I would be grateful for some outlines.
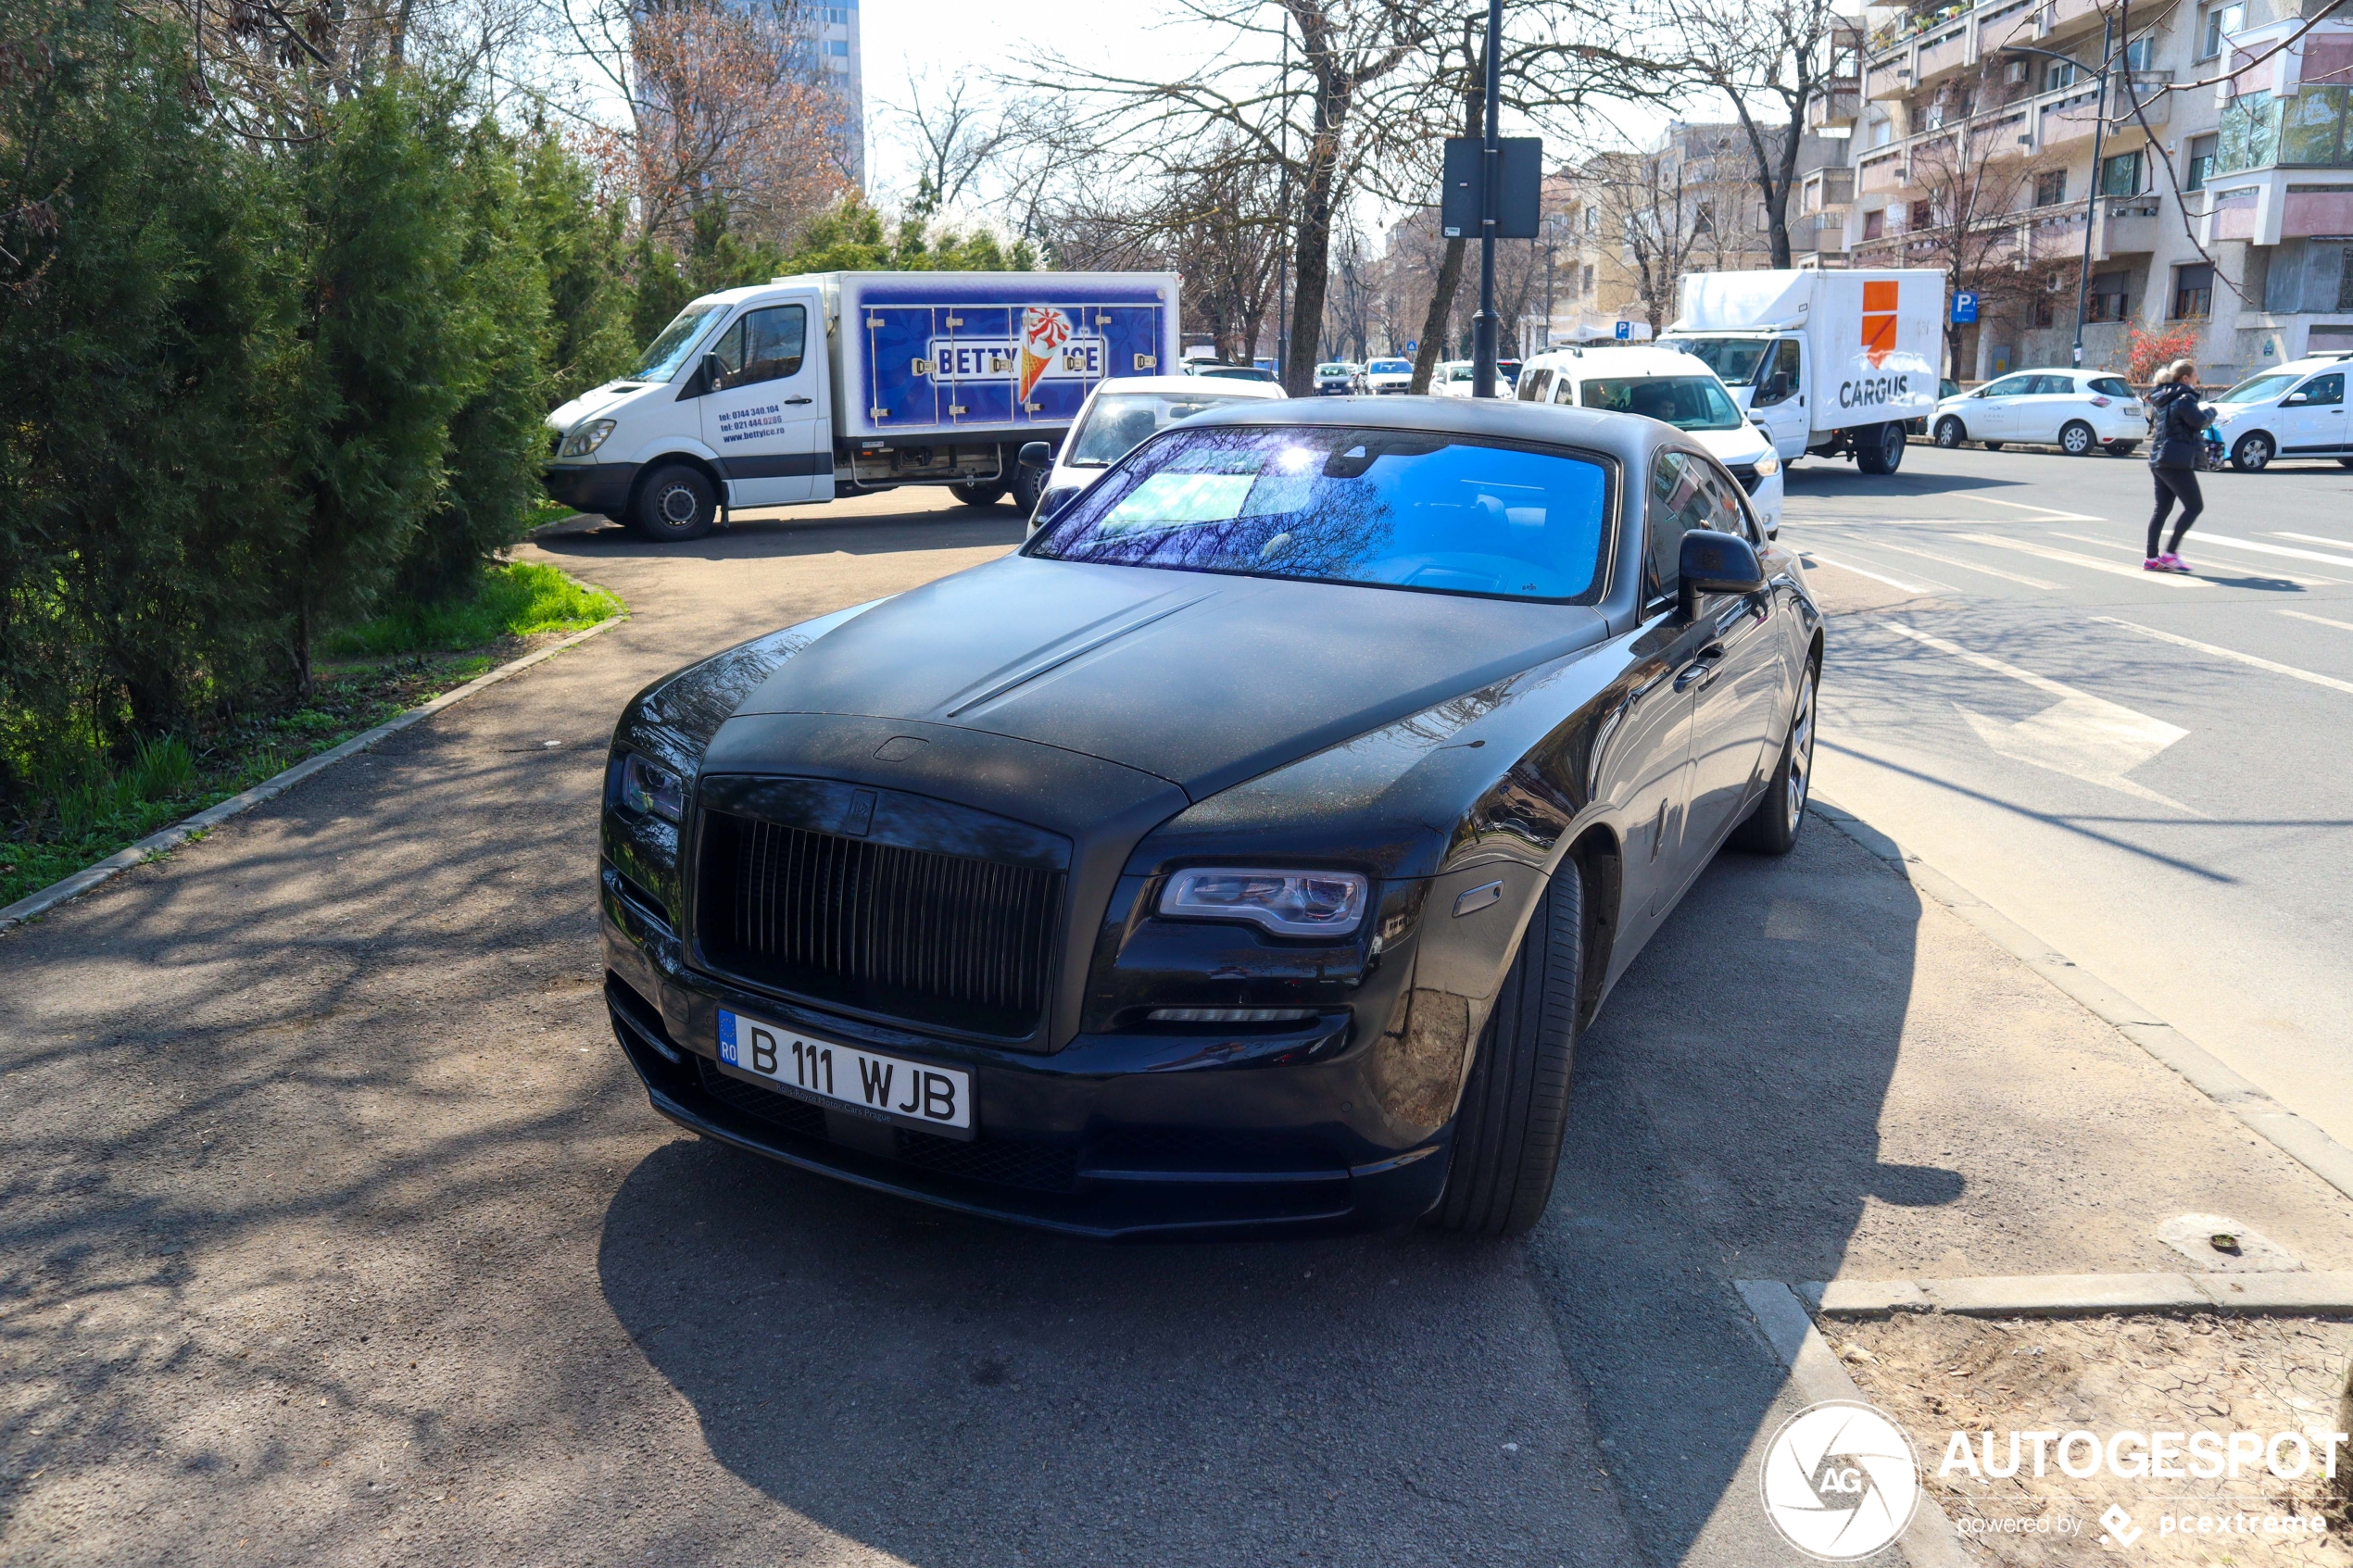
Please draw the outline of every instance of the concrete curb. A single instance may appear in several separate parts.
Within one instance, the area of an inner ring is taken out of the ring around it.
[[[628,620],[625,611],[495,669],[457,688],[301,762],[245,791],[144,838],[122,850],[0,909],[0,933],[23,924],[190,838],[264,803],[320,771],[353,755],[372,748],[386,738],[468,697]]]
[[[2214,1311],[2263,1314],[2353,1313],[2353,1273],[2284,1272],[2273,1273],[2183,1274],[2178,1273],[1998,1276],[1944,1279],[1840,1280],[1798,1284],[1794,1297],[1812,1311],[1829,1317],[1879,1317],[1899,1312],[1940,1311],[1976,1316],[2065,1316],[2138,1311]]]
[[[1869,1404],[1790,1286],[1779,1281],[1734,1281],[1765,1339],[1788,1370],[1790,1388],[1805,1406],[1836,1399]],[[1936,1501],[1923,1488],[1916,1512],[1897,1543],[1912,1568],[1977,1568],[1977,1561],[1965,1549],[1956,1528]]]
[[[2292,1160],[2343,1194],[2353,1198],[2353,1152],[2307,1119],[2287,1109],[2173,1026],[2108,985],[1878,829],[1817,794],[1807,809],[2013,955],[2066,995],[2107,1022]]]

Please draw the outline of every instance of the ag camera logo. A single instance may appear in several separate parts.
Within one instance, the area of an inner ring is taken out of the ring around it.
[[[1847,1562],[1869,1556],[1893,1543],[1907,1526],[1921,1497],[1917,1460],[1908,1439],[1892,1419],[1870,1405],[1851,1401],[1827,1401],[1806,1408],[1784,1423],[1768,1444],[1760,1470],[1761,1500],[1768,1518],[1790,1546],[1821,1562]]]

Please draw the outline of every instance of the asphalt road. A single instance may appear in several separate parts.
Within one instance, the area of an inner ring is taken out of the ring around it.
[[[1914,444],[1898,475],[1868,480],[1844,464],[1806,462],[1792,474],[1785,536],[1803,545],[1841,616],[1824,692],[1820,786],[2347,1144],[2353,1138],[2353,475],[2332,461],[2202,476],[2208,508],[2183,546],[2192,578],[2140,571],[2152,486],[2145,461],[2020,449],[1944,451]]]
[[[1014,518],[885,496],[661,549],[610,530],[548,539],[537,554],[623,593],[634,619],[0,942],[0,1550],[7,1564],[463,1563],[1252,1565],[1259,1564],[1791,1564],[1755,1504],[1755,1453],[1793,1404],[1732,1281],[2178,1269],[2155,1227],[2181,1212],[2226,1214],[2317,1268],[2353,1268],[2353,1208],[1856,847],[1816,822],[1788,859],[1724,859],[1632,969],[1580,1047],[1569,1148],[1552,1212],[1526,1244],[1473,1245],[1418,1232],[1317,1243],[1104,1248],[982,1224],[851,1190],[686,1136],[651,1114],[604,1022],[593,920],[594,812],[610,722],[631,691],[683,661],[757,632],[985,560],[1018,538]],[[1835,676],[1863,626],[1838,623]]]

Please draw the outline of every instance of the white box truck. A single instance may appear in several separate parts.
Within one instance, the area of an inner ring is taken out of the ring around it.
[[[1944,275],[1926,270],[1767,270],[1688,274],[1680,282],[1679,315],[1658,346],[1682,349],[1708,362],[1755,423],[1768,433],[1784,462],[1805,455],[1852,457],[1865,474],[1895,472],[1905,451],[1905,422],[1928,416],[1938,401],[1944,294]]]
[[[1009,492],[1026,515],[1043,470],[1021,468],[1016,456],[1032,440],[1058,447],[1090,390],[1104,380],[1173,370],[1177,349],[1178,278],[1172,273],[840,272],[787,277],[697,298],[668,325],[631,373],[567,403],[548,416],[552,453],[544,482],[551,497],[582,511],[606,514],[657,540],[688,540],[710,530],[720,508],[814,503],[909,484],[944,484],[968,504],[989,505]]]

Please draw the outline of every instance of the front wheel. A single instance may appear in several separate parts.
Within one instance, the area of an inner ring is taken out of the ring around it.
[[[1948,416],[1937,422],[1934,436],[1935,444],[1942,448],[1951,449],[1959,447],[1967,438],[1965,427],[1959,418]]]
[[[2240,472],[2259,472],[2266,469],[2275,454],[2271,440],[2265,433],[2254,432],[2241,438],[2232,451],[2230,460],[2233,467]]]
[[[1428,1219],[1437,1228],[1496,1237],[1525,1233],[1541,1217],[1553,1188],[1567,1118],[1568,1092],[1582,984],[1584,891],[1578,864],[1563,861],[1530,922],[1476,1047],[1477,1054],[1457,1110],[1445,1186]]]
[[[659,468],[646,482],[632,510],[631,526],[643,536],[658,542],[680,543],[700,538],[711,531],[716,517],[717,499],[713,485],[700,470],[679,463]]]
[[[1007,486],[1000,483],[988,482],[969,483],[953,483],[948,487],[951,495],[963,505],[974,507],[988,507],[995,505],[1006,493]]]
[[[1026,521],[1034,518],[1049,471],[1038,468],[1018,467],[1010,490],[1015,508]]]
[[[1767,792],[1729,838],[1733,847],[1756,853],[1775,855],[1787,854],[1798,838],[1809,790],[1814,743],[1816,701],[1819,670],[1818,661],[1809,657],[1804,671],[1784,746]]]
[[[2088,424],[2079,420],[2070,420],[2059,432],[2058,445],[2067,455],[2077,457],[2088,457],[2098,444],[2095,433]]]
[[[1900,468],[1906,445],[1902,425],[1896,422],[1891,422],[1856,433],[1856,449],[1858,470],[1866,474],[1878,476],[1892,475]]]

